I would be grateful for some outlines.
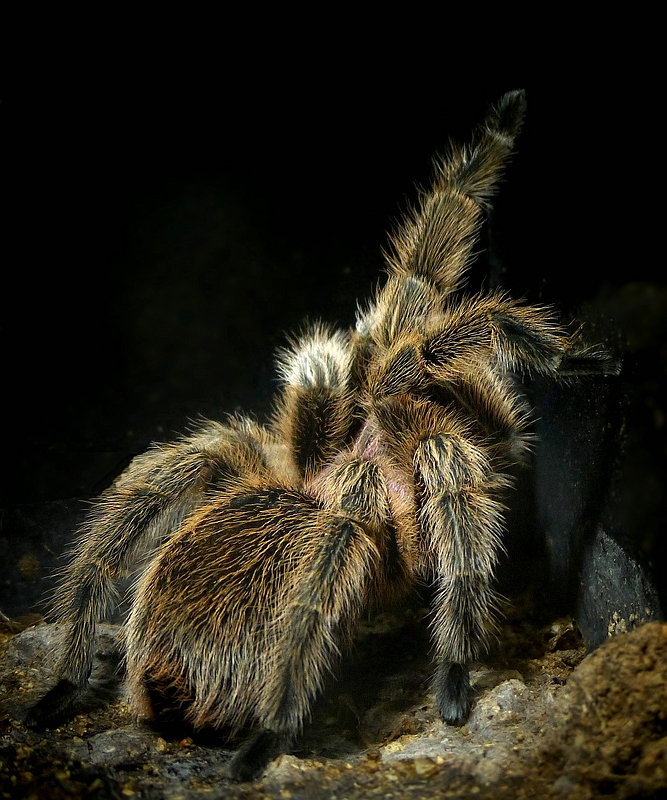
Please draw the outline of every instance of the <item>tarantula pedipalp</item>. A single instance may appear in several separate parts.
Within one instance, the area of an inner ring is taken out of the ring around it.
[[[155,445],[137,459],[99,499],[83,527],[59,591],[57,617],[68,625],[58,684],[30,711],[29,722],[46,725],[66,714],[91,672],[96,622],[115,599],[115,584],[143,559],[124,633],[130,699],[145,716],[178,717],[197,727],[256,731],[234,758],[230,771],[236,779],[251,778],[299,732],[329,669],[349,639],[362,609],[404,596],[417,579],[435,583],[432,631],[436,669],[432,685],[444,721],[455,724],[466,717],[472,704],[467,666],[484,648],[496,606],[493,581],[503,524],[500,494],[506,487],[505,466],[520,457],[528,442],[529,411],[512,373],[534,372],[553,376],[614,372],[615,364],[600,350],[586,350],[562,330],[550,309],[522,304],[499,292],[468,296],[460,292],[483,218],[519,131],[524,111],[524,93],[511,91],[492,108],[469,146],[455,147],[437,165],[434,183],[394,236],[386,283],[359,314],[355,331],[340,332],[323,325],[311,326],[278,357],[282,385],[271,421],[264,426],[240,416],[224,423],[208,422],[173,444]]]

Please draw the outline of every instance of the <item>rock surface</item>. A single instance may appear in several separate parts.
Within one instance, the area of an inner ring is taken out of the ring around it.
[[[446,727],[435,712],[429,690],[428,636],[422,608],[381,615],[361,627],[354,653],[344,661],[339,676],[322,699],[296,749],[271,763],[262,779],[246,784],[231,783],[226,774],[234,743],[187,738],[170,740],[136,722],[119,689],[115,640],[118,626],[102,625],[92,690],[71,722],[55,730],[35,733],[21,723],[27,709],[50,684],[61,631],[54,625],[39,624],[15,634],[6,623],[0,673],[0,786],[6,798],[166,798],[313,798],[430,797],[530,798],[667,797],[667,624],[653,623],[613,638],[586,658],[578,630],[568,618],[543,626],[517,611],[505,626],[495,651],[472,671],[477,701],[465,727]]]

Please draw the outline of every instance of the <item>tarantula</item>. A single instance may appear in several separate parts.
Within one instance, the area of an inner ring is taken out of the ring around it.
[[[466,719],[472,703],[468,666],[484,649],[496,612],[494,569],[502,546],[503,510],[500,497],[510,481],[502,471],[524,454],[529,442],[530,410],[515,380],[515,374],[537,373],[554,377],[615,372],[614,362],[599,348],[587,348],[561,327],[551,309],[521,303],[500,292],[469,295],[461,292],[483,218],[502,175],[524,115],[525,95],[517,90],[500,98],[467,146],[451,145],[447,156],[435,162],[435,181],[393,236],[385,282],[358,316],[354,331],[339,331],[322,324],[312,325],[279,354],[278,370],[282,383],[271,420],[264,426],[244,417],[207,422],[172,444],[156,444],[137,458],[96,503],[82,529],[58,593],[57,616],[68,628],[57,684],[30,711],[29,722],[45,725],[66,714],[91,673],[96,623],[115,601],[115,583],[141,563],[123,636],[129,697],[144,718],[177,716],[196,728],[255,731],[233,758],[230,774],[239,781],[253,777],[299,733],[329,670],[351,638],[361,611],[405,596],[416,581],[430,580],[435,588],[431,626],[435,666],[432,689],[443,720],[454,725]]]

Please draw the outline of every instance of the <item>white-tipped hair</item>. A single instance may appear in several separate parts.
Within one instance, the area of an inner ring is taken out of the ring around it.
[[[348,334],[342,331],[335,330],[322,323],[316,323],[309,326],[301,335],[290,342],[290,346],[279,351],[277,363],[278,374],[283,384],[300,386],[306,388],[344,388],[348,386],[352,362],[352,352]]]

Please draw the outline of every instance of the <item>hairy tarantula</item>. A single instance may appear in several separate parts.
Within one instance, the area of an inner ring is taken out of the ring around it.
[[[84,525],[58,592],[58,618],[69,626],[56,685],[30,711],[29,722],[46,726],[67,713],[92,671],[96,622],[116,599],[114,584],[141,564],[123,637],[130,700],[145,718],[177,715],[195,728],[255,731],[232,759],[231,775],[240,780],[252,778],[299,733],[328,671],[350,639],[362,610],[405,596],[416,581],[429,580],[435,587],[431,625],[435,665],[433,689],[442,719],[455,725],[466,718],[472,702],[467,664],[483,651],[495,615],[494,570],[502,544],[503,512],[500,497],[510,481],[503,473],[528,447],[530,411],[513,375],[533,372],[558,378],[617,371],[614,362],[599,348],[587,348],[563,330],[551,309],[517,302],[501,292],[467,295],[461,292],[479,230],[521,126],[525,104],[523,92],[509,92],[491,109],[468,146],[451,145],[447,156],[435,163],[435,181],[393,236],[386,281],[359,315],[353,332],[313,324],[279,355],[278,369],[282,384],[271,421],[265,426],[242,416],[205,424],[172,444],[156,444],[137,458],[96,503]]]

